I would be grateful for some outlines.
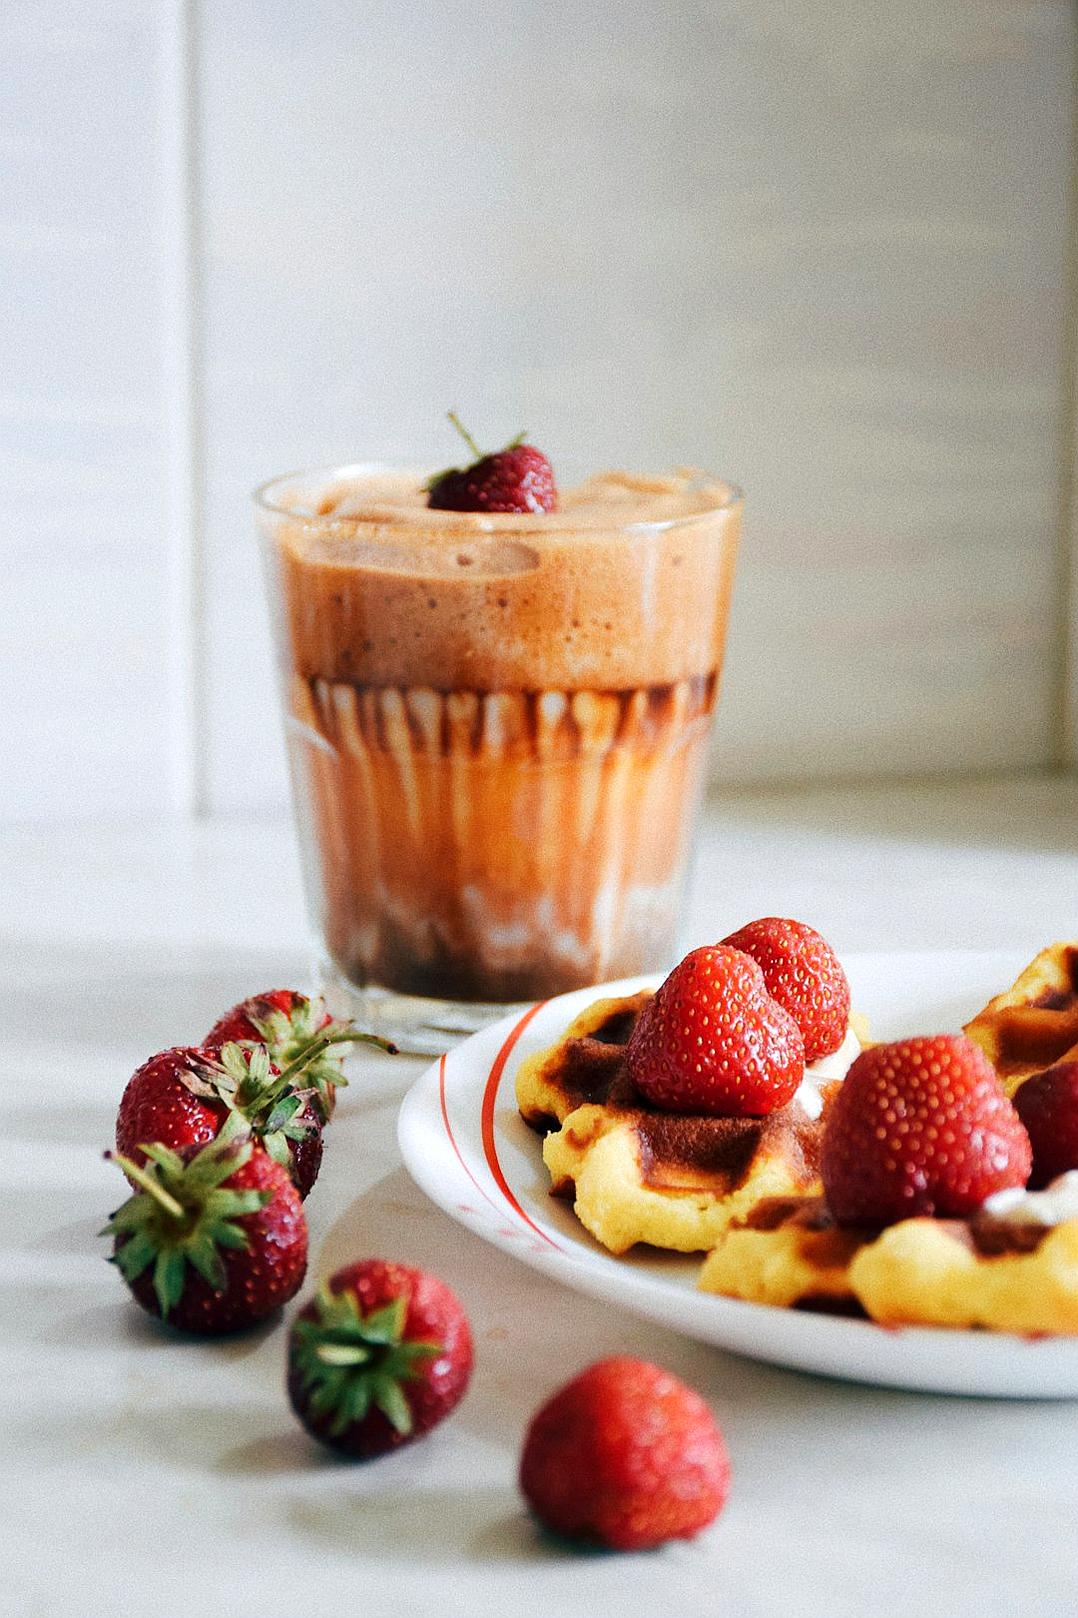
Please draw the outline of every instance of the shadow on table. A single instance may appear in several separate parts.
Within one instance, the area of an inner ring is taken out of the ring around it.
[[[479,1560],[497,1562],[543,1560],[556,1550],[537,1532],[514,1489],[483,1486],[428,1487],[427,1480],[446,1471],[438,1451],[452,1440],[448,1429],[434,1435],[420,1450],[404,1449],[388,1457],[361,1463],[325,1450],[296,1427],[290,1431],[260,1435],[220,1453],[213,1468],[227,1477],[287,1480],[305,1484],[304,1491],[288,1499],[285,1510],[291,1528],[309,1538],[334,1548],[390,1560],[453,1560],[465,1554]]]
[[[512,1491],[493,1487],[470,1488],[460,1483],[447,1489],[399,1492],[391,1489],[325,1500],[297,1499],[287,1512],[292,1529],[330,1548],[393,1562],[459,1562],[462,1557],[491,1563],[536,1562],[554,1559],[560,1554],[534,1526],[522,1503],[514,1507]]]
[[[69,1283],[59,1283],[55,1289],[44,1288],[23,1302],[17,1318],[12,1311],[10,1334],[0,1326],[0,1342],[31,1340],[49,1346],[62,1347],[78,1344],[86,1348],[114,1349],[118,1346],[186,1356],[193,1367],[210,1349],[217,1361],[241,1361],[257,1354],[266,1340],[281,1328],[280,1314],[239,1333],[225,1336],[191,1334],[168,1327],[137,1305],[127,1293],[118,1275],[114,1276],[109,1300],[57,1312],[52,1291],[67,1299],[73,1293]],[[101,1297],[101,1283],[89,1283],[78,1289],[79,1294]],[[109,1286],[109,1278],[103,1268],[104,1284]],[[0,1282],[0,1301],[5,1289]],[[0,1302],[0,1317],[5,1312]]]

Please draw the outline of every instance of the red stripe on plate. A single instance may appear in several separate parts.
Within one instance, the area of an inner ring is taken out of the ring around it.
[[[490,1070],[483,1097],[481,1121],[483,1146],[488,1166],[495,1181],[510,1207],[527,1226],[557,1251],[561,1251],[560,1245],[535,1223],[521,1206],[509,1187],[501,1168],[497,1153],[494,1129],[494,1115],[498,1089],[508,1058],[528,1024],[548,1002],[544,1001],[535,1004],[525,1013],[511,1031],[498,1053]]]
[[[475,1177],[464,1158],[455,1137],[448,1114],[446,1094],[446,1067],[447,1057],[444,1053],[439,1060],[439,1097],[444,1127],[460,1165],[475,1188],[491,1208],[500,1213],[498,1205]]]

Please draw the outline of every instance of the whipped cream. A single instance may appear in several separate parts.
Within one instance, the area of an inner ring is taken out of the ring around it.
[[[820,1059],[806,1067],[803,1081],[794,1098],[800,1103],[809,1117],[814,1119],[820,1116],[823,1106],[821,1087],[826,1084],[843,1080],[853,1062],[861,1052],[861,1044],[852,1026],[848,1026],[843,1042],[836,1051]]]
[[[1030,1191],[1023,1188],[1006,1189],[991,1196],[984,1202],[981,1213],[992,1219],[1007,1223],[1055,1226],[1072,1219],[1078,1219],[1078,1168],[1067,1172],[1052,1181],[1042,1191]]]

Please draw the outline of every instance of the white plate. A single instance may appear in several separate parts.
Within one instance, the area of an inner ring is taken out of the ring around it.
[[[551,1197],[538,1137],[518,1117],[513,1084],[521,1058],[557,1040],[573,1017],[600,993],[627,993],[656,979],[637,979],[569,994],[501,1020],[441,1058],[413,1085],[398,1119],[400,1148],[411,1175],[438,1206],[481,1237],[561,1282],[736,1353],[794,1368],[851,1380],[932,1392],[1029,1398],[1078,1396],[1078,1341],[920,1328],[885,1329],[870,1322],[776,1308],[702,1294],[694,1288],[701,1260],[653,1253],[614,1258],[589,1237],[566,1204]],[[846,960],[855,1006],[869,1016],[876,1038],[957,1028],[993,994],[1011,982],[1026,961],[1009,953],[868,954]]]

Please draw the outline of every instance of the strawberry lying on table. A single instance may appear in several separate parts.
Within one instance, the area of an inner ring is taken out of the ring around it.
[[[468,1320],[454,1293],[436,1276],[399,1264],[370,1258],[337,1271],[297,1316],[288,1339],[288,1393],[297,1417],[308,1431],[322,1443],[352,1457],[371,1458],[418,1439],[443,1420],[463,1397],[471,1377],[473,1350]]]
[[[239,1115],[232,1112],[213,1140],[177,1151],[159,1144],[146,1144],[140,1163],[117,1152],[115,1160],[137,1189],[111,1217],[102,1234],[113,1237],[112,1259],[141,1307],[181,1330],[215,1335],[242,1329],[266,1317],[296,1294],[306,1272],[308,1233],[299,1195],[288,1174],[255,1140]]]

